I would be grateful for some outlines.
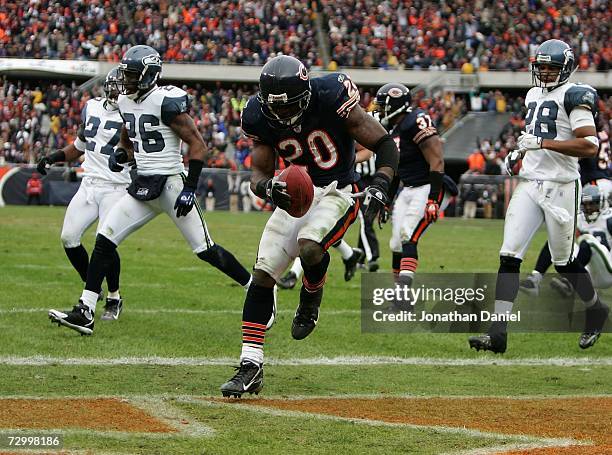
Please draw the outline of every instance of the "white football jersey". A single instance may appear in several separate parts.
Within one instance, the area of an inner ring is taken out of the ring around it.
[[[182,173],[184,168],[181,152],[181,138],[168,126],[177,115],[187,112],[189,104],[187,92],[170,85],[156,87],[136,101],[124,95],[120,95],[118,101],[119,109],[129,136],[134,145],[134,156],[136,161],[138,173],[144,175],[172,175]]]
[[[576,107],[589,109],[592,113],[596,112],[597,92],[591,86],[569,82],[551,91],[537,87],[531,88],[526,95],[525,104],[528,110],[525,122],[526,131],[542,138],[562,141],[574,139],[573,130],[585,124],[577,125],[574,119],[576,115],[570,115]],[[578,158],[569,156],[547,149],[526,151],[519,176],[532,180],[556,181],[563,184],[580,178],[579,171]],[[596,126],[593,118],[592,125]]]
[[[587,221],[583,212],[579,213],[577,225],[578,230],[583,234],[587,233],[592,235],[599,239],[602,244],[609,250],[612,245],[612,209],[607,209],[601,213],[599,217],[592,223]]]
[[[121,172],[112,172],[108,166],[108,158],[119,142],[123,122],[118,109],[111,106],[101,98],[96,98],[88,100],[81,113],[82,121],[82,128],[79,132],[79,137],[85,144],[84,160],[82,166],[84,170],[83,176],[107,181],[120,184],[129,184],[131,180],[129,174],[129,167]]]

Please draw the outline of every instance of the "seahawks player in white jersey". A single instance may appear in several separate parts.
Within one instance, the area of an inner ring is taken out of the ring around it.
[[[108,158],[118,144],[123,123],[117,106],[118,88],[118,69],[114,68],[107,75],[103,87],[106,98],[94,98],[87,101],[81,113],[82,120],[76,140],[71,144],[41,159],[37,167],[39,172],[44,175],[47,167],[56,162],[70,162],[83,155],[83,178],[79,189],[68,205],[64,220],[61,236],[66,255],[85,283],[89,261],[88,253],[81,243],[83,232],[98,219],[98,232],[112,206],[126,194],[126,188],[130,181],[128,169],[118,173],[112,172],[108,167]],[[119,283],[120,261],[119,256],[115,250],[107,278],[108,294],[102,320],[116,320],[121,312],[123,303],[119,293]],[[65,316],[63,312],[52,313],[53,318],[61,323]]]
[[[579,340],[579,347],[585,349],[593,346],[599,337],[610,309],[601,302],[585,268],[575,257],[574,241],[580,192],[579,158],[596,156],[598,149],[598,142],[594,119],[597,108],[597,92],[590,86],[568,82],[575,67],[574,53],[567,44],[558,40],[548,40],[538,47],[532,66],[533,87],[528,91],[525,102],[528,112],[525,120],[526,130],[517,140],[518,150],[511,152],[506,159],[506,168],[511,169],[522,156],[523,164],[519,175],[522,179],[513,193],[506,215],[504,230],[504,240],[500,253],[500,262],[495,295],[495,312],[501,315],[509,315],[518,292],[520,265],[534,235],[543,222],[546,226],[552,260],[558,273],[569,280],[586,307],[585,329]],[[470,347],[501,353],[505,352],[507,345],[507,322],[494,322],[486,335],[469,337]]]
[[[607,198],[607,193],[600,185],[588,184],[583,189],[581,199],[581,206],[582,210],[578,217],[577,224],[577,229],[580,235],[577,240],[578,246],[577,258],[590,274],[594,287],[598,289],[606,289],[612,286],[612,257],[610,251],[612,243],[612,210],[610,210]],[[544,249],[540,252],[535,269],[525,280],[521,282],[520,289],[527,294],[538,297],[542,278],[552,263],[547,243]],[[574,290],[570,282],[562,277],[553,277],[550,283],[552,287],[565,297],[573,295]]]
[[[137,166],[137,174],[128,188],[128,193],[113,207],[98,234],[91,261],[88,268],[86,285],[79,302],[63,320],[63,324],[83,334],[90,335],[93,331],[97,292],[119,244],[129,235],[163,212],[171,218],[198,257],[214,266],[246,288],[250,280],[250,274],[236,259],[233,255],[212,241],[196,200],[196,191],[207,147],[188,112],[189,104],[187,93],[173,86],[160,87],[156,84],[163,66],[158,52],[148,46],[139,45],[128,49],[119,66],[119,85],[121,94],[118,100],[119,109],[124,122],[121,132],[120,147],[109,156],[108,164],[111,170],[121,172],[124,164],[133,156]],[[185,178],[180,149],[182,140],[189,146],[189,172]]]

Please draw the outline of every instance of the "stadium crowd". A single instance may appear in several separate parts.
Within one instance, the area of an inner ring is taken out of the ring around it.
[[[3,145],[0,151],[0,162],[35,163],[42,154],[65,146],[74,140],[81,120],[80,113],[83,106],[91,97],[101,95],[99,88],[94,87],[92,92],[80,92],[74,83],[67,83],[43,81],[21,81],[2,79],[0,83],[0,141]],[[207,87],[197,84],[193,86],[182,86],[191,96],[191,114],[210,150],[207,166],[234,169],[250,168],[249,156],[252,145],[251,141],[243,136],[240,127],[240,114],[246,102],[256,89],[255,85],[234,86],[230,88],[220,87]],[[449,128],[457,118],[466,111],[466,102],[449,91],[430,99],[421,91],[414,94],[414,104],[428,110],[437,127],[442,130]],[[373,109],[375,89],[362,91],[361,104],[368,110]]]
[[[216,1],[186,0],[182,2],[133,0],[119,2],[101,1],[84,2],[56,1],[16,2],[0,0],[0,56],[43,58],[87,59],[117,61],[129,45],[146,44],[156,47],[166,62],[176,61],[233,64],[260,64],[280,52],[298,57],[309,66],[323,66],[322,55],[330,54],[329,68],[348,66],[385,68],[460,69],[467,73],[492,69],[509,70],[525,70],[537,44],[549,38],[571,37],[570,43],[577,52],[579,68],[583,70],[608,70],[611,65],[610,26],[612,12],[606,0],[577,0],[573,2],[526,0],[497,1],[493,0],[416,1],[408,8],[401,0],[302,0],[230,0]],[[316,35],[318,27],[323,38],[319,42]],[[326,43],[327,52],[320,52],[322,43]]]

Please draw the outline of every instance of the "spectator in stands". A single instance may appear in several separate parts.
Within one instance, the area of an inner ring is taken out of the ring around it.
[[[477,207],[477,202],[479,198],[477,190],[473,184],[462,185],[462,192],[461,196],[464,201],[463,219],[472,219],[476,217]]]
[[[41,197],[43,193],[43,184],[38,173],[34,172],[31,176],[31,178],[27,181],[26,185],[27,205],[31,205],[32,201],[36,200],[37,205],[41,205]]]
[[[470,154],[467,160],[468,165],[468,169],[467,173],[474,174],[480,174],[484,173],[486,160],[483,154],[479,149],[475,149],[472,154]]]

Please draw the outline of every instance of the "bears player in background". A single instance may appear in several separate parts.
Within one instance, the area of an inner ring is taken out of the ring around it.
[[[97,233],[100,229],[113,205],[126,194],[126,188],[130,182],[129,169],[124,169],[120,172],[112,172],[108,167],[108,158],[118,145],[123,124],[117,105],[117,99],[119,94],[118,81],[118,68],[113,68],[106,77],[103,87],[105,98],[94,98],[87,101],[81,113],[82,121],[75,142],[41,159],[37,167],[40,173],[46,174],[46,168],[55,162],[70,162],[84,154],[83,168],[84,173],[79,189],[68,205],[61,234],[61,238],[67,257],[85,284],[87,279],[87,271],[89,264],[89,256],[81,242],[84,231],[98,219]],[[121,312],[123,304],[119,291],[120,259],[118,253],[114,251],[106,276],[108,292],[102,320],[116,320]],[[66,321],[65,316],[56,313],[58,321]],[[99,299],[103,299],[101,291]]]
[[[240,367],[235,375],[220,387],[224,396],[239,396],[246,392],[258,393],[263,386],[264,338],[272,317],[274,301],[273,288],[289,264],[299,255],[304,271],[299,304],[291,328],[293,338],[302,339],[309,335],[317,324],[329,260],[328,248],[341,239],[356,217],[360,202],[352,197],[355,180],[355,140],[375,152],[377,157],[377,170],[372,183],[365,191],[366,216],[372,219],[384,215],[390,185],[397,169],[398,151],[394,141],[381,126],[359,106],[360,95],[357,87],[346,74],[332,73],[311,80],[305,66],[297,59],[287,56],[278,56],[267,62],[260,75],[260,92],[249,100],[242,112],[242,131],[253,140],[251,189],[259,196],[271,200],[277,207],[267,223],[260,242],[251,285],[248,290],[244,305],[242,322],[243,340]],[[291,196],[285,191],[286,185],[273,177],[277,153],[290,163],[306,166],[315,187],[314,200],[308,213],[300,218],[292,218],[285,210],[291,205]]]
[[[394,204],[391,218],[392,222],[392,234],[390,242],[392,253],[392,269],[401,283],[410,286],[418,265],[418,241],[429,226],[438,219],[439,212],[445,208],[451,196],[457,194],[456,186],[452,180],[444,175],[444,163],[442,143],[430,117],[423,109],[411,107],[411,95],[408,88],[399,83],[390,83],[381,87],[376,94],[376,108],[381,124],[387,128],[399,145],[400,155],[398,174],[403,186]]]
[[[597,92],[590,86],[568,82],[575,67],[574,53],[566,43],[553,39],[545,42],[538,47],[532,65],[533,86],[527,93],[525,103],[528,110],[525,121],[526,130],[517,140],[518,149],[509,153],[506,159],[506,169],[512,169],[519,159],[523,159],[519,176],[523,178],[514,191],[506,213],[503,244],[500,253],[500,263],[495,294],[495,313],[505,315],[510,314],[519,289],[519,275],[521,262],[533,236],[544,221],[546,227],[551,258],[557,272],[569,280],[586,307],[585,328],[579,339],[579,347],[585,349],[595,345],[610,310],[601,302],[586,269],[576,258],[574,241],[581,190],[578,159],[594,157],[598,151],[598,139],[594,120],[597,108]],[[499,321],[491,324],[487,334],[469,338],[470,347],[501,353],[505,352],[507,345],[507,322]]]
[[[380,255],[379,242],[372,222],[366,220],[363,214],[365,208],[361,205],[359,215],[360,226],[358,248],[364,251],[363,257],[359,264],[360,267],[365,269],[369,272],[377,272],[380,266],[378,262]],[[356,171],[360,176],[357,185],[362,192],[370,183],[376,171],[375,158],[373,152],[364,148],[360,144],[356,144],[357,149],[356,156]],[[389,194],[390,200],[393,200],[394,194]],[[378,119],[375,113],[373,118]],[[364,264],[367,260],[367,266]]]
[[[115,256],[117,246],[129,235],[164,211],[171,218],[198,257],[214,266],[246,288],[250,280],[250,274],[232,254],[213,242],[196,201],[196,190],[207,147],[188,112],[189,104],[187,93],[173,86],[157,86],[162,67],[161,57],[153,48],[143,45],[131,47],[124,55],[119,66],[120,95],[117,103],[124,125],[121,131],[120,147],[109,155],[108,165],[113,171],[123,172],[123,164],[134,158],[137,166],[137,174],[124,197],[113,206],[98,234],[87,274],[87,281],[78,304],[67,314],[52,309],[49,314],[51,319],[88,336],[93,333],[97,297],[101,283]],[[186,178],[180,149],[182,140],[188,145],[189,171]]]
[[[598,127],[599,150],[597,156],[588,158],[583,158],[579,160],[580,170],[580,177],[583,188],[587,185],[596,185],[600,193],[600,199],[607,204],[612,190],[612,182],[610,178],[609,166],[610,162],[610,149],[609,138],[602,121],[602,117],[598,116]],[[548,245],[547,241],[542,248],[537,259],[535,269],[526,279],[521,281],[519,289],[529,295],[537,296],[539,293],[539,286],[544,274],[552,264],[550,251]],[[569,294],[573,292],[572,284],[565,278],[561,277],[556,277],[551,280],[551,286],[558,290],[563,294]]]

